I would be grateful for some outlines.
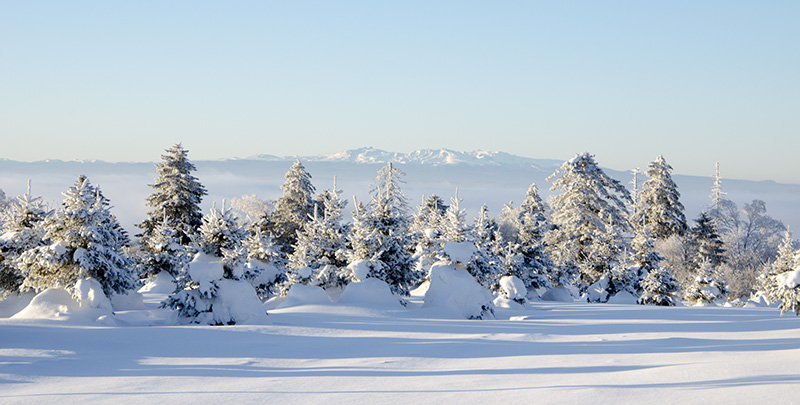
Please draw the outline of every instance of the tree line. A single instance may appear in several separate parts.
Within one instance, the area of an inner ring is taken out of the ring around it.
[[[731,302],[738,305],[753,296],[780,303],[781,311],[800,313],[796,244],[783,223],[768,216],[764,202],[756,199],[741,209],[725,197],[718,169],[708,207],[689,225],[677,186],[671,178],[672,168],[661,155],[650,163],[641,186],[635,173],[633,191],[603,172],[590,153],[579,154],[567,161],[548,178],[553,195],[546,203],[532,183],[519,207],[509,203],[493,218],[484,204],[475,219],[468,219],[457,194],[447,202],[437,195],[426,196],[414,213],[401,189],[403,172],[390,162],[379,170],[367,201],[353,201],[351,222],[343,220],[348,203],[335,186],[317,193],[310,174],[299,160],[289,168],[278,200],[256,204],[246,215],[224,203],[203,214],[199,206],[207,192],[194,173],[187,150],[179,143],[165,151],[156,167],[156,175],[147,203],[149,209],[134,239],[120,226],[100,188],[83,175],[65,192],[62,204],[53,211],[29,191],[13,200],[0,199],[0,292],[1,296],[61,287],[75,294],[75,283],[88,277],[97,281],[107,296],[129,292],[158,275],[170,275],[177,287],[161,305],[173,309],[187,322],[218,324],[237,322],[229,316],[213,312],[225,280],[249,284],[262,300],[285,294],[296,284],[320,286],[333,296],[357,279],[354,268],[367,266],[367,276],[384,281],[400,299],[425,282],[432,264],[448,260],[447,243],[469,244],[473,252],[465,267],[480,285],[497,294],[505,293],[500,279],[513,276],[524,285],[533,300],[555,290],[591,302],[604,302],[624,292],[642,304],[671,306],[682,300],[692,304]],[[220,265],[213,272],[198,264],[200,255]]]

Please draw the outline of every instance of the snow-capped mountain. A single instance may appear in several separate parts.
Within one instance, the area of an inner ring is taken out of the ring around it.
[[[429,165],[433,166],[450,165],[491,166],[540,167],[550,167],[561,163],[560,161],[551,159],[534,159],[497,151],[488,151],[480,150],[465,152],[448,149],[421,149],[406,153],[387,151],[370,147],[366,147],[330,154],[299,156],[289,156],[281,157],[273,155],[259,155],[249,158],[258,160],[275,161],[281,161],[298,159],[309,162],[343,162],[369,164],[382,164],[390,162],[413,165]]]

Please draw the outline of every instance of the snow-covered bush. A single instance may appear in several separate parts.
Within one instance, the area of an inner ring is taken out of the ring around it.
[[[706,262],[701,265],[699,272],[692,285],[685,289],[683,295],[684,300],[693,305],[703,305],[714,304],[725,299],[727,295],[728,291],[727,287],[724,282],[714,277],[712,268],[710,262]]]
[[[187,270],[176,280],[177,288],[161,305],[176,310],[179,322],[216,325],[263,322],[266,312],[253,287],[245,278],[244,258],[246,253],[242,244],[244,233],[233,214],[223,206],[221,211],[214,208],[203,219],[198,244],[201,249],[189,264]]]
[[[676,301],[676,296],[680,290],[677,280],[671,274],[668,268],[661,267],[657,267],[650,270],[646,277],[642,280],[640,284],[642,291],[638,303],[645,305],[674,306]]]

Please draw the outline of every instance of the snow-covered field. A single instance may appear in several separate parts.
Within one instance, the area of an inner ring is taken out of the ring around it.
[[[440,403],[604,403],[795,403],[800,394],[800,321],[794,316],[781,317],[774,308],[675,307],[551,302],[530,303],[515,309],[497,309],[495,320],[462,320],[442,317],[420,305],[418,296],[406,310],[399,306],[374,309],[374,305],[304,304],[298,300],[291,305],[270,309],[267,324],[227,326],[166,326],[169,314],[155,307],[164,294],[145,293],[145,309],[116,312],[118,326],[98,326],[66,321],[0,318],[0,402],[5,403],[217,403]],[[10,303],[5,303],[0,316],[8,316]]]

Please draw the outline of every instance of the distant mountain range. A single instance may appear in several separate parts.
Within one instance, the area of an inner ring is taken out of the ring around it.
[[[509,201],[521,201],[529,185],[535,182],[545,199],[552,193],[548,178],[564,161],[556,159],[532,159],[501,152],[476,151],[462,152],[446,149],[423,149],[407,153],[391,152],[368,147],[331,154],[304,156],[288,156],[260,155],[244,158],[209,160],[194,160],[198,176],[209,192],[203,206],[251,193],[265,199],[274,199],[279,196],[285,173],[293,160],[301,159],[313,177],[312,181],[319,190],[329,187],[336,176],[337,185],[349,200],[354,196],[361,201],[367,200],[377,167],[391,161],[401,165],[406,174],[403,190],[414,205],[422,196],[436,194],[448,198],[458,189],[464,207],[472,215],[486,202],[494,216]],[[9,196],[24,193],[28,178],[32,180],[34,194],[41,195],[54,206],[63,199],[61,193],[71,185],[79,174],[87,174],[93,183],[101,185],[115,207],[115,211],[129,229],[144,217],[146,196],[152,191],[147,185],[152,183],[155,172],[153,162],[62,161],[58,160],[24,162],[0,159],[0,188]],[[766,200],[769,214],[796,228],[800,227],[800,185],[723,178],[723,188],[739,206],[754,199]],[[689,219],[707,206],[713,180],[709,177],[676,174],[672,176],[678,185]],[[632,176],[630,171],[605,169],[610,176],[630,187]]]
[[[412,165],[429,165],[433,166],[450,165],[530,167],[538,168],[549,167],[559,165],[563,161],[551,159],[536,159],[523,157],[503,152],[478,150],[469,152],[457,151],[449,149],[420,149],[408,153],[392,152],[370,147],[364,147],[331,154],[300,156],[279,156],[264,154],[253,156],[245,159],[272,161],[286,161],[298,159],[302,161],[317,162],[342,162],[372,164],[384,164],[389,162]]]

